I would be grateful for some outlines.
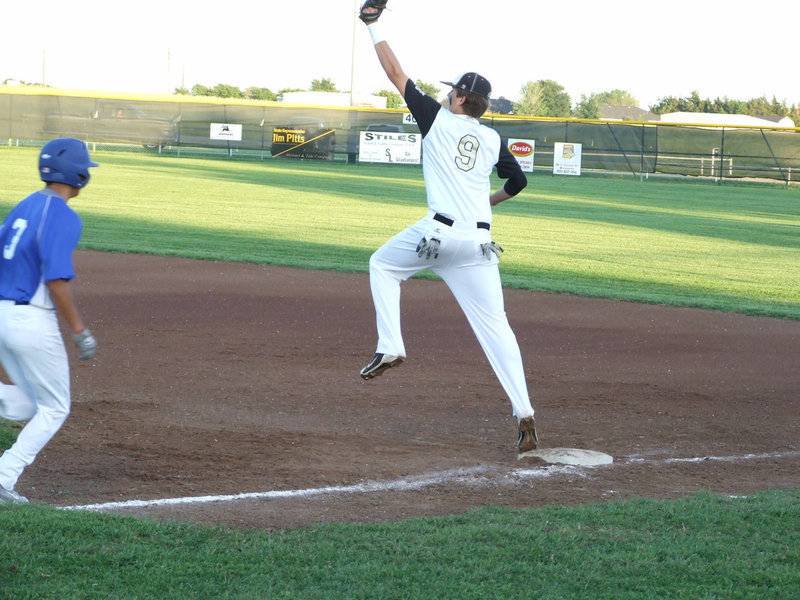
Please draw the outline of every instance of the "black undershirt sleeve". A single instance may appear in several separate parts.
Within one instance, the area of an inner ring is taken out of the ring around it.
[[[441,104],[431,97],[424,94],[419,90],[411,79],[408,79],[403,96],[409,110],[416,121],[421,133],[423,137],[428,133],[438,113],[441,108]]]
[[[499,159],[496,166],[499,178],[508,179],[504,184],[503,189],[510,195],[515,196],[527,186],[527,178],[517,161],[508,149],[505,140],[500,147]]]

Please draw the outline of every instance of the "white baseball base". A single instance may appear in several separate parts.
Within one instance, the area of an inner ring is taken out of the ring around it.
[[[613,456],[597,451],[572,448],[546,448],[531,451],[518,455],[518,459],[527,458],[537,458],[549,463],[586,466],[604,465],[613,463]]]

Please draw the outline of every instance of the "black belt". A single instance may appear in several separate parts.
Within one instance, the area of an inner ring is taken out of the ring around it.
[[[453,226],[454,220],[438,213],[436,213],[433,218],[435,220],[448,226]],[[477,222],[476,224],[477,228],[488,230],[490,230],[490,224],[486,222]]]

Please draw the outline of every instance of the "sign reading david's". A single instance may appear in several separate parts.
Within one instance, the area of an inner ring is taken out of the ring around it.
[[[508,148],[511,153],[516,159],[523,171],[529,172],[533,172],[534,164],[534,158],[535,140],[519,139],[508,139]]]

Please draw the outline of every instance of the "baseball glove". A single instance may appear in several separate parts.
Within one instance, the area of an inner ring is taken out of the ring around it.
[[[363,22],[368,24],[377,21],[387,4],[388,0],[365,0],[364,4],[362,5],[359,13],[359,17]],[[376,12],[366,12],[364,11],[369,8],[376,9]]]

